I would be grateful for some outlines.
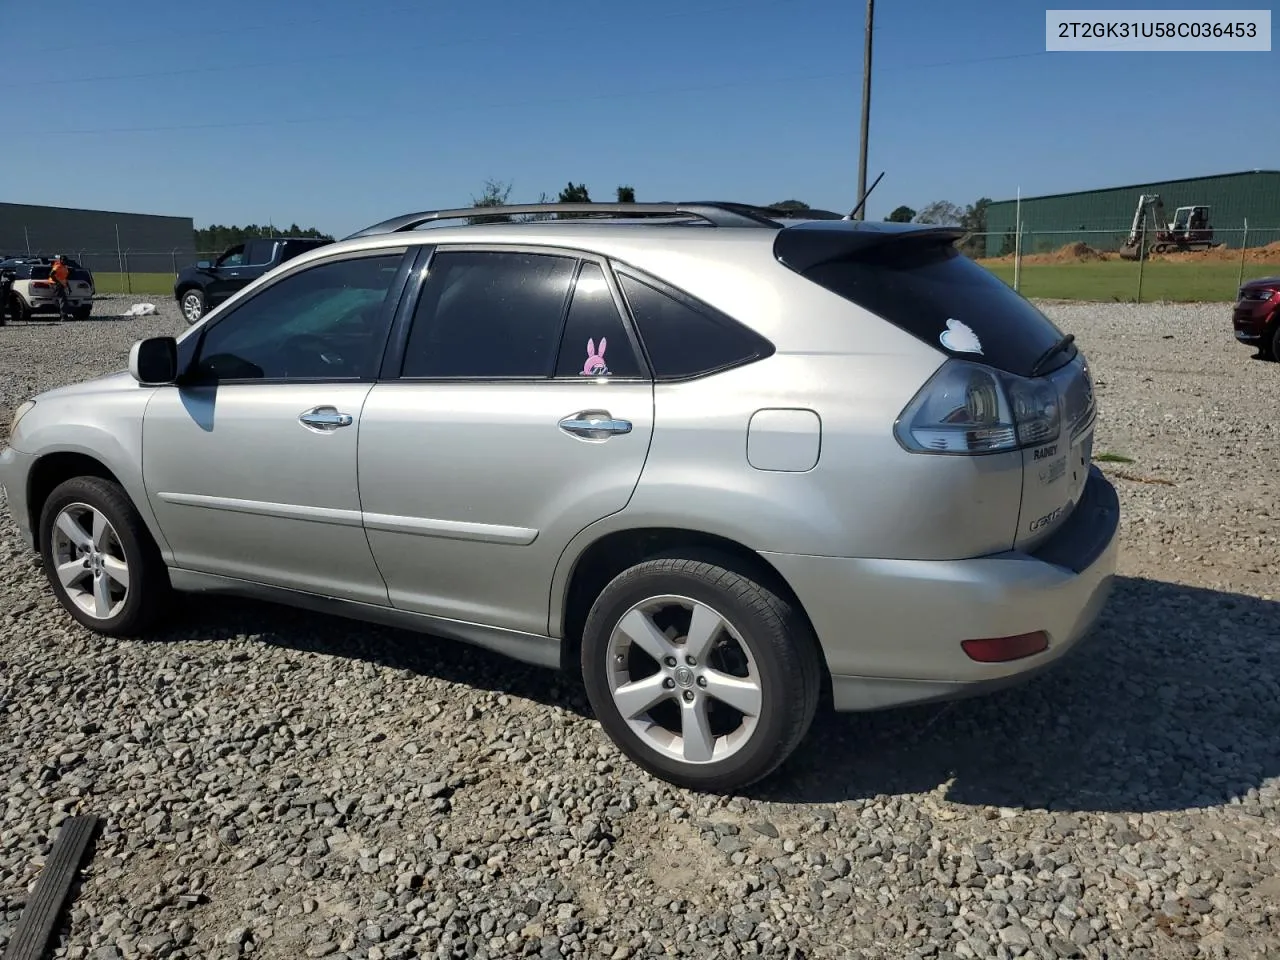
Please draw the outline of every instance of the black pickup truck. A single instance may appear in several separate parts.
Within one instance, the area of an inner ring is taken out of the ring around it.
[[[332,242],[326,239],[287,237],[251,239],[228,248],[214,262],[202,261],[182,269],[175,280],[174,295],[188,324],[195,324],[208,311],[254,280],[296,256]]]

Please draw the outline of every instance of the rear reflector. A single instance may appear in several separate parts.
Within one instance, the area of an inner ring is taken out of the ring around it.
[[[1005,662],[1023,658],[1042,652],[1048,648],[1048,635],[1042,631],[1008,637],[964,640],[961,645],[965,652],[972,660],[987,663]]]

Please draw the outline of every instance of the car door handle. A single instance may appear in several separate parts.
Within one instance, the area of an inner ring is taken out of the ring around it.
[[[573,435],[589,440],[603,440],[615,435],[631,433],[632,423],[626,420],[616,419],[607,411],[597,410],[588,410],[574,414],[559,421],[560,428]]]
[[[325,432],[341,427],[350,426],[354,421],[351,415],[338,412],[336,408],[329,406],[319,406],[301,414],[298,419],[304,426],[318,431]]]

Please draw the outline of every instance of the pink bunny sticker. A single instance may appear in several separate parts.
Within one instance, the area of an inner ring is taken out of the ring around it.
[[[606,376],[610,373],[604,360],[604,356],[607,345],[607,338],[601,337],[598,352],[593,338],[588,340],[587,347],[587,359],[581,372],[582,376]]]

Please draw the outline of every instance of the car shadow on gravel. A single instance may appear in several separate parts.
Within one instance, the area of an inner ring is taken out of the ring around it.
[[[582,684],[568,675],[529,665],[470,644],[429,635],[313,613],[249,599],[192,595],[183,599],[182,611],[159,638],[163,641],[213,642],[251,636],[255,642],[286,649],[372,663],[387,669],[436,678],[443,681],[557,707],[584,716],[591,716]]]
[[[1154,812],[1211,806],[1247,797],[1280,773],[1280,602],[1146,579],[1120,578],[1089,646],[1057,668],[1018,687],[948,705],[908,708],[874,714],[821,716],[787,768],[751,792],[756,798],[783,802],[822,803],[943,789],[945,798],[955,803],[1059,811]]]

